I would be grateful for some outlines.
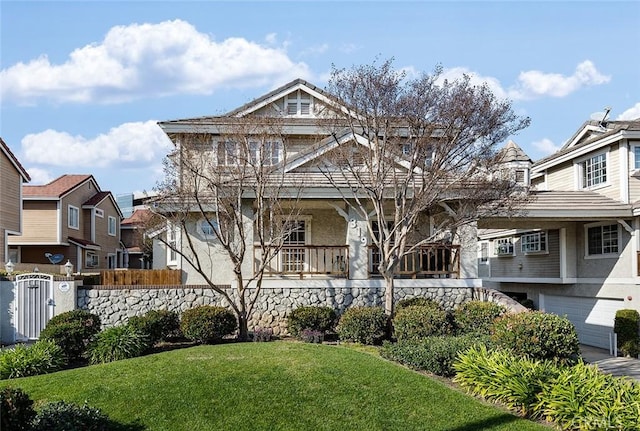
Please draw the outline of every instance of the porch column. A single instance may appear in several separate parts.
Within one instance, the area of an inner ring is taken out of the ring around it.
[[[349,269],[350,279],[369,279],[368,267],[369,261],[369,249],[368,251],[369,237],[367,223],[353,208],[349,208],[348,215],[347,240],[347,244],[349,248]]]

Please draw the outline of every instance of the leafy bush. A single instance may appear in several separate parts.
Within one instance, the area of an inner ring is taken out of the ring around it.
[[[223,307],[205,305],[186,310],[182,315],[181,324],[181,329],[185,337],[191,340],[203,343],[212,343],[221,340],[224,336],[232,334],[237,328],[237,322],[234,313]]]
[[[397,312],[402,309],[411,306],[427,306],[442,307],[439,303],[431,299],[423,297],[412,297],[414,298],[403,299],[398,301],[395,305],[395,311]]]
[[[0,379],[6,379],[37,375],[56,371],[62,368],[65,363],[65,357],[61,348],[54,342],[50,340],[40,340],[29,347],[23,344],[19,344],[10,349],[3,350],[0,354]]]
[[[640,324],[640,314],[638,311],[631,309],[623,309],[616,312],[614,324],[614,331],[617,335],[617,343],[620,350],[625,356],[637,357],[640,352],[640,336],[639,332]]]
[[[507,314],[496,320],[492,328],[492,339],[496,346],[509,350],[516,355],[526,356],[532,359],[545,360],[553,360],[563,364],[571,364],[576,362],[579,357],[579,343],[574,326],[568,319],[552,314],[536,311],[513,314]]]
[[[344,341],[358,342],[359,343],[373,345],[381,343],[387,336],[389,318],[381,307],[371,307],[359,306],[347,309],[341,317],[337,326],[336,330],[340,339]]]
[[[90,363],[93,364],[105,363],[140,356],[148,346],[148,341],[147,336],[132,326],[128,325],[122,325],[108,328],[99,333],[95,340],[88,346],[88,354]]]
[[[335,310],[330,307],[320,306],[303,306],[292,310],[287,319],[287,328],[290,334],[294,336],[299,336],[303,330],[308,329],[324,333],[332,330],[336,322],[337,316]]]
[[[496,318],[500,317],[505,314],[507,310],[504,306],[494,303],[482,301],[470,301],[461,305],[458,309],[454,310],[453,316],[456,329],[459,333],[478,333],[489,334],[492,325]]]
[[[151,310],[140,316],[133,316],[128,319],[128,324],[139,331],[148,336],[148,340],[151,346],[155,345],[158,341],[164,341],[179,336],[180,330],[180,320],[177,313],[169,310]]]
[[[451,327],[447,313],[443,308],[436,304],[431,304],[427,305],[412,305],[404,307],[398,310],[393,320],[394,334],[398,340],[420,340],[430,336],[439,335],[446,335],[451,333]]]
[[[82,406],[62,401],[46,403],[38,412],[33,422],[33,431],[108,431],[112,429],[113,425],[109,418],[98,409],[92,408],[85,404]]]
[[[299,334],[299,338],[303,341],[307,343],[322,343],[324,340],[324,332],[311,329],[305,329]]]
[[[46,326],[41,332],[40,339],[51,340],[60,346],[69,362],[80,360],[84,354],[88,345],[99,331],[101,322],[99,317],[84,310],[73,310],[55,316],[48,322]]]
[[[429,372],[441,376],[450,377],[455,374],[453,364],[460,353],[464,352],[473,346],[489,344],[489,336],[462,335],[464,336],[440,336],[428,337],[420,341],[411,340],[407,341],[399,341],[395,343],[385,342],[380,351],[382,357],[395,361],[417,370]]]
[[[31,423],[36,414],[33,408],[33,402],[25,392],[18,388],[13,388],[7,387],[0,390],[0,430],[27,431],[31,429]]]
[[[255,327],[254,330],[253,337],[253,341],[256,342],[267,342],[272,341],[273,337],[273,328]]]
[[[599,430],[609,429],[622,430],[638,430],[640,422],[640,384],[627,378],[620,378],[602,373],[596,367],[580,362],[574,366],[561,370],[552,384],[545,387],[540,396],[540,401],[536,407],[537,413],[550,421],[560,425],[562,429]]]
[[[515,356],[511,352],[504,350],[488,351],[485,346],[480,345],[472,348],[461,354],[454,364],[456,375],[453,380],[473,394],[501,403],[525,416],[533,416],[544,388],[554,380],[559,373],[559,369],[552,361],[537,361]]]

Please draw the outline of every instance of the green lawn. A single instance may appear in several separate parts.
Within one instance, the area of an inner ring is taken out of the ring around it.
[[[367,353],[345,347],[287,342],[243,343],[193,347],[102,365],[71,370],[45,375],[0,382],[0,386],[11,386],[23,388],[36,401],[62,399],[97,407],[130,430],[354,430],[445,430],[454,431],[487,430],[549,430],[541,425],[523,420],[456,391],[439,382]]]

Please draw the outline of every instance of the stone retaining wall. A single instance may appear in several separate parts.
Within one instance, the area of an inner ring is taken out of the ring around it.
[[[229,306],[220,295],[207,286],[178,286],[174,287],[162,286],[153,287],[95,286],[89,288],[78,287],[78,308],[87,310],[100,316],[104,327],[125,323],[131,316],[143,314],[152,309],[165,309],[178,312],[201,305]],[[253,316],[249,324],[250,332],[255,326],[272,328],[275,335],[286,335],[286,318],[290,311],[301,306],[311,305],[330,306],[340,313],[352,306],[382,306],[384,302],[384,288],[262,288]],[[447,309],[452,309],[478,296],[478,288],[448,288],[444,287],[416,288],[395,288],[395,301],[420,296],[430,298],[440,303]]]

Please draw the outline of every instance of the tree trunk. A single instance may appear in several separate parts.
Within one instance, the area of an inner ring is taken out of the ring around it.
[[[394,312],[394,279],[393,274],[389,275],[390,274],[384,274],[385,284],[385,293],[384,297],[385,301],[385,313],[392,319]]]
[[[242,310],[240,314],[239,316],[238,314],[238,340],[241,341],[248,341],[249,337],[248,332],[248,319],[246,313],[246,311]]]

